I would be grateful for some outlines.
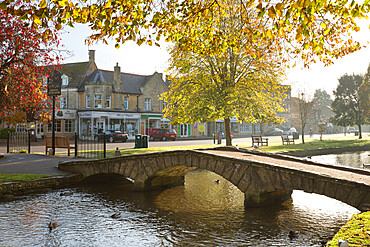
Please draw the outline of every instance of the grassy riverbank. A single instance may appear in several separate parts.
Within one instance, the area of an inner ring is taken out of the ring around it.
[[[280,141],[271,142],[268,147],[263,146],[259,150],[269,152],[286,151],[297,151],[315,149],[335,148],[342,147],[358,146],[369,145],[370,143],[370,135],[365,135],[362,140],[357,138],[359,137],[351,136],[335,137],[329,138],[325,138],[321,141],[317,139],[305,139],[305,144],[302,143],[301,139],[295,140],[295,144],[286,145],[282,145]]]
[[[14,174],[0,173],[0,183],[8,182],[21,181],[25,181],[38,179],[48,177],[53,177],[49,175],[30,174]]]
[[[342,227],[339,231],[327,245],[329,247],[338,247],[338,239],[344,240],[348,239],[350,246],[370,246],[370,211],[361,214],[353,215],[350,220],[346,225]]]

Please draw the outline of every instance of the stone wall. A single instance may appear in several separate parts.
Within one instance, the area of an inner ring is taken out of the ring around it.
[[[25,181],[8,182],[0,184],[0,197],[8,195],[20,194],[38,191],[42,191],[46,189],[56,189],[61,188],[78,183],[82,180],[82,176],[78,175],[69,175],[67,176],[62,176],[45,178],[33,180]]]

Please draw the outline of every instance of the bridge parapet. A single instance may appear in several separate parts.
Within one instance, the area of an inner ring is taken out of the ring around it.
[[[60,163],[58,167],[62,170],[81,174],[85,177],[97,174],[106,173],[120,174],[133,180],[135,189],[142,190],[151,189],[159,187],[180,185],[184,183],[184,177],[187,172],[197,168],[205,169],[214,172],[228,180],[245,193],[245,206],[252,206],[278,200],[286,199],[294,189],[325,195],[347,203],[361,210],[365,210],[370,204],[370,185],[350,180],[340,179],[313,171],[311,172],[302,169],[253,160],[243,159],[229,155],[223,155],[211,153],[206,150],[178,150],[164,152],[122,156],[100,160],[76,161]],[[349,172],[354,171],[349,168]],[[277,159],[279,156],[274,155]]]

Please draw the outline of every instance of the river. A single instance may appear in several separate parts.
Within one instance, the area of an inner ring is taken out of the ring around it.
[[[68,188],[29,195],[17,196],[0,202],[0,246],[321,246],[321,241],[326,241],[335,234],[338,229],[346,223],[353,214],[360,213],[357,209],[338,201],[324,196],[297,191],[293,192],[292,199],[275,206],[245,209],[243,203],[243,194],[233,185],[216,174],[205,170],[196,170],[185,176],[185,185],[160,191],[142,192],[129,192],[128,181],[120,177],[97,180],[99,185],[90,183],[73,188]],[[300,235],[292,240],[287,236],[290,230],[300,231]],[[50,231],[47,224],[55,220],[59,226]],[[110,218],[112,214],[120,211],[121,217],[117,219]],[[221,183],[214,183],[218,178]]]

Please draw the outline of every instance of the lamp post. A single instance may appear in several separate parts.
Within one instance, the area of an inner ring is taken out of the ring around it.
[[[52,155],[55,155],[55,100],[56,96],[62,95],[61,94],[61,87],[62,81],[60,72],[56,70],[54,70],[52,74],[48,77],[47,91],[48,95],[52,97],[53,104],[52,109]]]

